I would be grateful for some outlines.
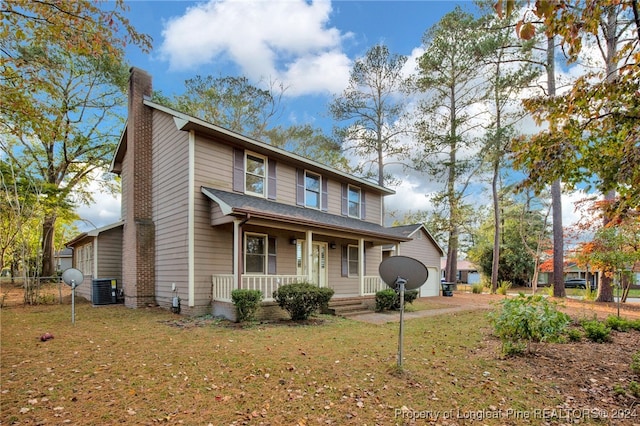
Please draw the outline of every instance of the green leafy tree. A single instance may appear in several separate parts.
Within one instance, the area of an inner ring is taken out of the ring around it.
[[[501,208],[502,212],[500,225],[501,229],[501,238],[499,242],[501,246],[497,275],[499,281],[508,281],[518,286],[527,285],[531,280],[536,267],[536,262],[530,248],[538,246],[538,234],[547,234],[545,218],[541,213],[527,210],[525,206],[515,203],[502,203]],[[495,225],[491,217],[487,217],[479,228],[476,238],[476,245],[470,250],[469,257],[481,270],[484,275],[491,276],[495,266],[494,258],[493,239],[495,235],[494,227]]]
[[[129,42],[146,50],[151,47],[149,37],[137,32],[125,17],[126,7],[123,0],[107,4],[84,0],[74,1],[27,1],[3,2],[1,11],[0,35],[2,54],[0,100],[0,145],[7,156],[21,169],[27,169],[31,177],[39,180],[37,185],[46,201],[41,233],[42,275],[47,276],[54,274],[53,249],[57,220],[62,211],[70,207],[70,201],[90,201],[92,194],[86,189],[91,175],[107,164],[119,134],[115,129],[121,127],[121,123],[113,120],[118,108],[124,105],[122,92],[126,79],[126,70],[123,65],[124,48]]]
[[[375,178],[380,187],[393,181],[391,177],[385,170],[385,166],[402,161],[406,154],[408,148],[401,143],[399,138],[409,132],[408,123],[404,116],[406,107],[402,93],[407,87],[408,82],[401,71],[407,60],[407,56],[392,54],[384,44],[377,44],[368,50],[364,56],[356,60],[350,73],[349,84],[340,96],[335,97],[330,106],[330,111],[334,119],[347,123],[344,127],[336,128],[345,150],[352,150],[356,156],[363,160],[358,170],[368,177]]]
[[[479,23],[473,16],[457,7],[426,32],[423,39],[426,51],[419,59],[419,74],[416,81],[418,90],[426,93],[426,100],[420,104],[420,118],[418,129],[420,152],[415,160],[415,168],[444,183],[444,188],[438,195],[435,201],[445,203],[448,221],[447,258],[446,275],[449,279],[456,276],[460,232],[464,217],[462,213],[465,209],[464,199],[471,179],[477,170],[480,162],[477,156],[463,155],[477,150],[478,140],[472,133],[478,125],[477,107],[485,98],[485,93],[479,81],[483,74],[479,54]]]
[[[519,152],[518,162],[528,169],[528,182],[537,187],[560,179],[570,186],[585,184],[606,194],[609,204],[609,213],[605,218],[605,223],[619,215],[638,214],[640,203],[640,172],[637,166],[640,156],[639,134],[640,104],[636,94],[640,75],[640,22],[638,18],[638,2],[612,2],[597,0],[583,2],[539,2],[530,14],[524,16],[520,24],[521,37],[529,37],[533,19],[543,21],[548,37],[557,35],[567,48],[570,62],[579,60],[584,40],[594,40],[601,55],[601,66],[591,67],[572,84],[571,90],[558,96],[539,97],[528,100],[525,105],[538,122],[552,122],[556,124],[527,142],[528,148]],[[607,277],[599,288],[598,301],[611,301],[613,297],[610,283]]]

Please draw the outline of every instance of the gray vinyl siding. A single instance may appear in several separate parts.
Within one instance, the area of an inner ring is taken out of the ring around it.
[[[156,234],[156,302],[162,306],[170,306],[173,295],[172,283],[176,284],[179,297],[186,301],[188,294],[188,260],[187,242],[188,235],[187,220],[188,206],[187,202],[188,164],[188,133],[178,131],[171,116],[155,110],[153,122],[154,143],[152,160],[153,164],[153,217]]]
[[[400,248],[400,255],[411,257],[421,261],[426,266],[440,269],[440,252],[426,235],[422,229],[412,235],[413,240],[401,243]],[[422,238],[418,240],[417,236],[418,232],[422,234]]]
[[[122,227],[118,227],[103,232],[97,237],[98,251],[98,260],[97,264],[98,270],[95,278],[114,278],[118,280],[118,287],[121,288],[122,284]]]
[[[381,225],[384,223],[381,216],[382,208],[382,196],[379,194],[371,192],[366,192],[365,201],[366,215],[364,220],[373,223]]]

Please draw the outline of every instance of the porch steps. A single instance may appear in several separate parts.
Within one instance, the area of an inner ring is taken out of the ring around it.
[[[336,316],[347,317],[374,312],[367,308],[369,307],[361,300],[355,299],[353,300],[342,300],[330,301],[328,306],[329,312]]]

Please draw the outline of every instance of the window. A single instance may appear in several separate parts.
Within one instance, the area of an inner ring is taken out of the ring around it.
[[[348,189],[348,216],[351,217],[360,218],[361,204],[361,194],[360,189],[355,187],[349,186]]]
[[[92,242],[83,246],[81,246],[77,249],[76,260],[76,268],[80,270],[84,275],[92,275],[93,257],[93,248]]]
[[[309,172],[305,172],[305,206],[317,209],[320,209],[321,205],[321,177],[318,175]]]
[[[359,251],[358,246],[349,245],[347,250],[348,274],[350,276],[359,276],[359,261],[358,257],[359,255]]]
[[[265,165],[266,163],[266,158],[253,154],[246,153],[245,174],[245,192],[256,195],[265,196],[266,192],[266,177],[265,173],[266,169]]]
[[[245,273],[266,274],[267,268],[267,236],[258,234],[246,234],[245,239]]]

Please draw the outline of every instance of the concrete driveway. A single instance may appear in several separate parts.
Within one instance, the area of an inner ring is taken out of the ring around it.
[[[479,310],[490,310],[495,308],[495,304],[506,297],[515,297],[511,295],[507,296],[486,294],[477,294],[462,292],[454,292],[453,297],[446,297],[440,296],[429,299],[437,302],[439,306],[436,308],[404,313],[404,320],[441,315],[459,312]],[[618,306],[616,302],[604,303],[587,302],[580,300],[566,298],[557,301],[563,311],[575,318],[591,318],[596,317],[603,319],[610,315],[617,315]],[[383,324],[391,322],[399,322],[399,311],[373,312],[349,317],[354,320],[374,324]],[[621,304],[620,311],[621,316],[631,319],[640,318],[640,304]]]

